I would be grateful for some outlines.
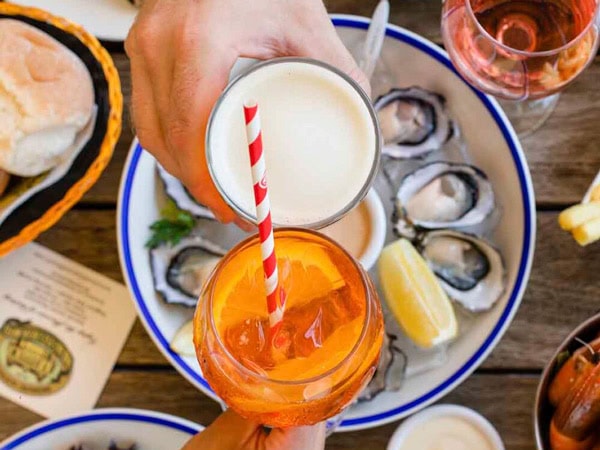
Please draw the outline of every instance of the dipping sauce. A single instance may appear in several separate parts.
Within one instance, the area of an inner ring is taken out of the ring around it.
[[[324,234],[333,239],[337,242],[356,259],[360,259],[368,246],[372,231],[372,226],[369,212],[365,201],[363,200],[359,205],[352,210],[340,220],[320,230]]]
[[[413,427],[397,449],[398,450],[495,450],[495,448],[490,440],[487,436],[479,427],[468,420],[461,417],[454,416],[442,416],[438,417],[433,417],[429,420]]]

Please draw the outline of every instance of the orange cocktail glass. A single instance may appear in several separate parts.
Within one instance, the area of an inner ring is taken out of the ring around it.
[[[257,236],[249,238],[232,249],[219,264],[205,286],[197,307],[194,322],[194,340],[197,356],[204,375],[212,388],[227,405],[242,416],[272,427],[283,427],[313,424],[336,415],[352,402],[363,387],[370,381],[378,362],[383,336],[383,320],[379,300],[368,276],[358,263],[335,242],[316,232],[300,229],[289,228],[274,231],[280,281],[286,293],[285,311],[282,325],[275,336],[275,346],[269,328],[259,240]]]

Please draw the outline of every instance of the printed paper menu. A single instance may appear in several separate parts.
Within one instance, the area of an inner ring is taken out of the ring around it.
[[[101,393],[135,320],[135,312],[126,287],[34,242],[0,259],[0,395],[47,417],[54,417],[93,408]]]

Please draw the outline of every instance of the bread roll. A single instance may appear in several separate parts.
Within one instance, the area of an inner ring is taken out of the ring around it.
[[[19,176],[33,176],[43,173],[60,163],[69,147],[73,144],[77,134],[89,121],[94,105],[94,89],[90,74],[81,60],[67,48],[47,34],[25,23],[10,19],[0,19],[0,169]]]

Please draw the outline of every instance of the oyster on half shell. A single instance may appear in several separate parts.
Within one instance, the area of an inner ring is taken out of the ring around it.
[[[367,401],[372,399],[380,393],[384,391],[399,391],[405,378],[407,366],[407,358],[405,354],[394,342],[397,338],[395,335],[384,333],[381,353],[378,365],[373,377],[365,389],[359,394],[358,401]]]
[[[181,181],[166,171],[162,165],[157,162],[157,172],[163,184],[166,194],[176,205],[180,209],[188,212],[197,218],[214,219],[216,218],[209,208],[197,202],[185,187]]]
[[[430,152],[438,150],[453,137],[456,127],[449,115],[444,97],[438,94],[419,87],[402,88],[395,88],[381,96],[374,102],[374,107],[377,113],[384,141],[383,154],[396,158],[411,158],[423,156]]]
[[[439,280],[443,288],[452,299],[460,304],[469,311],[478,312],[490,309],[505,292],[506,284],[506,272],[504,262],[500,252],[485,240],[475,236],[450,230],[439,230],[423,234],[417,241],[417,248]]]
[[[495,199],[492,187],[485,174],[478,168],[465,164],[445,162],[434,162],[423,166],[406,176],[401,182],[396,198],[394,218],[396,231],[401,235],[411,235],[410,229],[414,227],[426,229],[462,228],[482,223],[495,209]]]
[[[164,245],[150,250],[150,256],[155,288],[167,303],[184,305],[194,307],[201,293],[202,287],[220,260],[225,254],[226,250],[215,244],[199,236],[192,236],[184,239],[178,244],[174,246]]]

